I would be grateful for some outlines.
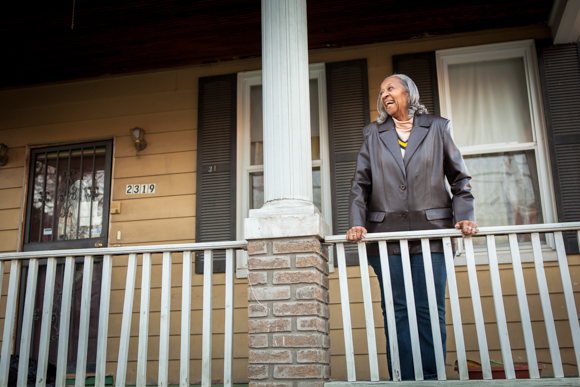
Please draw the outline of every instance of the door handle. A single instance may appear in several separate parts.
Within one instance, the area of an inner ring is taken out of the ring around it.
[[[94,246],[97,248],[99,248],[103,246],[102,243],[103,242],[95,242]]]

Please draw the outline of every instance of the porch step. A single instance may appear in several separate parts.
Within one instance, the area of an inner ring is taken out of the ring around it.
[[[488,380],[456,380],[440,381],[436,380],[422,381],[403,381],[399,382],[387,381],[380,381],[376,382],[362,381],[351,382],[345,381],[341,381],[325,382],[324,387],[345,387],[349,386],[358,387],[374,387],[391,386],[389,387],[400,386],[440,387],[449,386],[473,387],[492,386],[496,387],[531,386],[556,386],[561,387],[576,386],[580,386],[580,378],[576,377],[571,378],[551,378],[529,379],[522,379],[508,380],[504,379]]]

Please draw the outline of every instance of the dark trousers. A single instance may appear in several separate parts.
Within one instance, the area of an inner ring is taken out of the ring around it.
[[[420,344],[423,373],[425,379],[437,379],[437,374],[430,318],[423,259],[422,254],[414,254],[410,256],[414,295]],[[414,380],[414,370],[406,299],[401,255],[388,255],[395,314],[401,373],[402,380]],[[445,299],[445,292],[447,275],[443,253],[431,253],[439,319],[439,324],[442,340],[444,356],[446,355]],[[378,278],[381,292],[381,306],[384,319],[384,327],[387,340],[387,355],[389,374],[392,375],[392,369],[388,336],[382,276],[380,260],[378,256],[368,256],[368,262],[373,268]]]

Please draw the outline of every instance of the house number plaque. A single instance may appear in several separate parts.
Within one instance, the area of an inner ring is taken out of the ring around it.
[[[126,194],[151,194],[155,193],[156,185],[157,184],[128,184],[126,187]]]

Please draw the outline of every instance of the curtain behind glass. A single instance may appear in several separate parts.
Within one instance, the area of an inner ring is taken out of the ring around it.
[[[523,58],[513,58],[509,59],[448,65],[451,106],[455,141],[460,147],[478,145],[521,142],[532,142],[533,138]]]

